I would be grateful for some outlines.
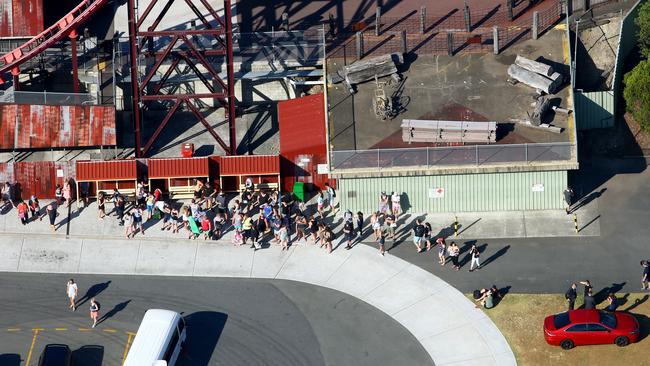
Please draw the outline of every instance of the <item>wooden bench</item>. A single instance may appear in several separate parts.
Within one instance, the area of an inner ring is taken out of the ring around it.
[[[276,189],[280,188],[278,183],[257,183],[259,184],[254,184],[254,187],[256,191],[265,190]],[[246,189],[246,185],[244,184],[240,184],[239,186],[239,190],[242,191]]]
[[[169,189],[169,198],[172,199],[190,199],[194,198],[194,191],[195,187],[193,186],[170,186]]]
[[[130,197],[133,201],[135,201],[136,193],[136,189],[134,188],[130,188],[126,189],[118,189],[119,194],[123,196],[126,200],[127,201],[128,201]],[[105,198],[108,199],[112,198],[113,193],[113,189],[101,189],[97,191],[97,198],[101,192],[102,193],[103,193]]]

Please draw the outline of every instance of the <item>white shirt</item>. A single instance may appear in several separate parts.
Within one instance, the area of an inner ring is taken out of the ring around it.
[[[76,283],[71,283],[73,284],[68,283],[67,288],[67,293],[70,298],[76,297],[78,288]]]
[[[395,203],[399,203],[400,201],[400,195],[398,194],[393,194],[392,197],[392,202]]]

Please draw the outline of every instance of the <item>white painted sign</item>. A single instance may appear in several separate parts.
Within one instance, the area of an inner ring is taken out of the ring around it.
[[[320,174],[327,174],[329,173],[328,164],[317,164],[317,173]]]
[[[64,177],[64,171],[61,169],[57,169],[57,172],[56,173],[58,178],[60,178]]]
[[[533,192],[544,192],[545,188],[543,183],[534,183],[531,188]]]
[[[445,193],[445,189],[442,187],[437,187],[435,188],[429,189],[429,198],[444,198]]]

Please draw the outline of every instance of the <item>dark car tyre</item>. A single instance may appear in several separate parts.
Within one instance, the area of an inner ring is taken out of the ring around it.
[[[574,343],[570,340],[566,339],[560,343],[561,348],[568,350],[574,347]]]
[[[629,344],[629,340],[627,337],[623,336],[620,336],[615,339],[615,344],[620,347],[624,347],[628,345]]]

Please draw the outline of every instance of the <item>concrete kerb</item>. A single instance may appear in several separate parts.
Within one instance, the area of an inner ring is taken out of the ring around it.
[[[313,244],[300,244],[292,246],[289,251],[282,251],[276,246],[257,251],[220,242],[185,241],[181,242],[140,240],[74,239],[35,240],[29,237],[4,235],[0,245],[0,252],[5,260],[0,268],[4,272],[91,273],[130,275],[157,275],[287,279],[330,288],[354,296],[383,311],[408,329],[427,351],[436,365],[465,364],[498,365],[516,365],[515,358],[504,337],[483,311],[476,309],[464,295],[442,280],[418,267],[391,255],[380,257],[375,249],[361,245],[347,251],[340,248],[330,255]]]

